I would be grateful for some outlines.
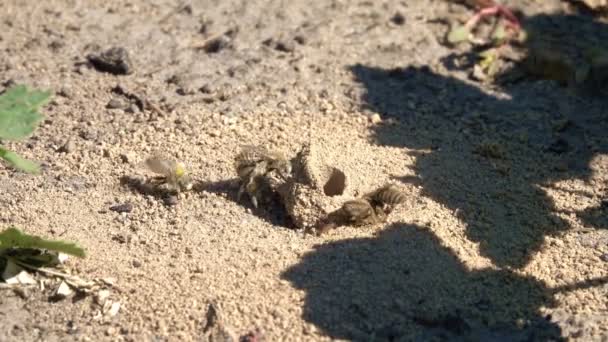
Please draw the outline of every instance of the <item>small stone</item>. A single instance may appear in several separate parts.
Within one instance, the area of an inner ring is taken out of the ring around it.
[[[202,49],[207,53],[217,53],[224,49],[225,49],[231,46],[231,42],[230,39],[224,36],[221,36],[214,39],[212,39],[208,41],[203,45]]]
[[[132,262],[132,266],[136,268],[140,268],[142,265],[142,263],[138,260],[133,260]]]
[[[174,195],[171,195],[164,198],[163,199],[164,204],[170,206],[178,205],[179,201],[178,197]]]
[[[130,105],[126,107],[125,112],[128,113],[138,113],[139,111],[139,107],[135,104],[130,104]]]
[[[57,257],[60,264],[62,264],[66,262],[69,258],[69,256],[67,254],[59,252]]]
[[[121,306],[119,302],[113,302],[107,311],[106,314],[111,317],[115,316],[117,315],[119,311]]]
[[[126,106],[123,101],[121,101],[117,99],[112,99],[107,103],[106,108],[111,109],[122,109],[126,107]]]
[[[381,116],[377,113],[375,113],[369,117],[370,122],[373,124],[378,124],[382,122]]]
[[[109,297],[110,295],[110,291],[108,290],[101,290],[95,294],[94,298],[94,302],[99,305],[102,306],[103,306]]]
[[[599,258],[601,258],[599,259],[605,262],[608,262],[608,253],[606,253],[602,254]]]
[[[76,147],[76,146],[73,140],[70,137],[57,151],[57,152],[62,153],[70,153],[74,151]]]
[[[69,99],[69,98],[73,97],[73,93],[71,88],[68,86],[62,86],[60,90],[58,91],[58,95]]]
[[[97,140],[98,136],[97,132],[91,129],[88,129],[81,131],[79,135],[82,139],[89,141],[92,141]]]
[[[117,331],[118,330],[114,327],[108,327],[105,332],[105,335],[108,336],[112,336],[116,335]]]
[[[60,299],[66,298],[67,297],[73,293],[72,289],[67,284],[65,281],[62,281],[56,291],[55,296]]]
[[[93,54],[86,56],[89,61],[98,71],[107,72],[118,75],[124,75],[131,74],[133,71],[132,64],[127,50],[121,47],[113,47],[99,54]]]
[[[212,85],[208,84],[204,84],[200,89],[201,92],[207,94],[211,94],[215,92],[215,90]]]
[[[224,116],[222,119],[222,123],[225,125],[233,125],[237,123],[238,119],[236,116]]]
[[[395,24],[396,25],[403,25],[405,22],[405,18],[402,13],[398,12],[396,12],[391,18],[391,22]]]
[[[133,161],[134,159],[132,155],[133,154],[127,153],[121,153],[119,156],[122,162],[125,163],[129,163]]]
[[[483,70],[483,68],[477,64],[473,67],[473,71],[471,75],[472,79],[478,81],[483,81],[487,79],[487,76]]]
[[[301,45],[305,45],[307,42],[307,38],[305,36],[301,35],[297,35],[294,37],[294,41]]]
[[[114,211],[120,213],[128,213],[132,211],[134,207],[132,203],[127,202],[127,203],[115,205],[110,207],[109,210]]]
[[[212,137],[217,137],[221,136],[221,132],[218,130],[213,130],[208,134]]]
[[[295,49],[295,45],[293,42],[284,40],[281,40],[276,42],[275,49],[278,51],[285,52],[290,53],[288,52],[293,52]]]

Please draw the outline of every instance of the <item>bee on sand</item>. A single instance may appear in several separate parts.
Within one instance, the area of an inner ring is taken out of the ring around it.
[[[288,178],[292,170],[291,164],[282,153],[275,151],[270,151],[261,146],[244,145],[235,159],[235,168],[241,182],[237,197],[239,201],[242,197],[243,193],[247,192],[254,207],[258,208],[258,201],[264,191],[268,191],[269,182],[266,176],[275,173],[284,180]]]
[[[179,193],[183,191],[187,191],[191,190],[193,186],[193,182],[187,171],[184,163],[174,160],[162,154],[156,152],[146,159],[144,163],[147,169],[159,175],[154,181],[160,185],[165,184],[170,191]]]
[[[386,222],[387,217],[397,205],[403,203],[407,198],[405,194],[396,186],[391,184],[387,184],[364,195],[360,198],[344,202],[340,208],[328,214],[326,218],[321,220],[317,228],[318,235],[321,235],[329,230],[341,225],[363,226]]]

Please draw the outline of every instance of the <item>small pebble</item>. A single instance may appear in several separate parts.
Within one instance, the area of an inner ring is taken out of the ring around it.
[[[127,203],[115,205],[110,207],[109,209],[112,211],[114,211],[120,213],[128,213],[132,211],[134,207],[132,204],[127,202]]]
[[[391,22],[397,25],[403,25],[405,22],[405,17],[400,12],[396,12],[391,18]]]
[[[369,117],[370,122],[373,124],[378,124],[382,122],[382,120],[379,114],[377,112]]]
[[[179,200],[177,196],[172,195],[164,198],[163,199],[164,204],[169,206],[173,206],[178,204],[179,202]]]
[[[58,95],[59,95],[66,98],[71,98],[73,95],[73,93],[70,87],[68,86],[64,86],[59,90]]]
[[[604,253],[606,254],[602,254],[600,257],[600,261],[601,260],[605,262],[608,262],[608,253]]]
[[[106,108],[111,109],[115,109],[124,108],[125,106],[123,102],[117,99],[112,99],[107,103]]]
[[[117,75],[125,75],[130,74],[134,71],[127,50],[121,47],[113,47],[99,54],[92,54],[86,57],[92,65],[99,71],[111,73]]]
[[[72,139],[68,139],[57,151],[57,152],[62,153],[70,153],[75,150],[76,145]]]
[[[138,260],[133,260],[132,262],[132,266],[136,268],[140,268],[142,265],[142,263]]]
[[[295,45],[293,42],[289,41],[285,41],[281,40],[276,42],[275,48],[277,51],[286,52],[293,52],[295,49]]]
[[[206,53],[217,53],[226,48],[230,47],[231,44],[230,39],[224,36],[220,36],[220,37],[207,41],[202,48]]]
[[[93,298],[95,303],[101,306],[103,306],[110,295],[110,291],[108,290],[100,290]]]
[[[294,41],[301,45],[305,45],[307,42],[307,38],[305,36],[301,35],[297,35],[294,37]]]

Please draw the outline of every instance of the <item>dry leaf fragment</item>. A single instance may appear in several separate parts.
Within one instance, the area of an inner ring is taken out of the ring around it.
[[[68,284],[64,281],[62,281],[56,291],[55,295],[59,298],[65,298],[69,296],[73,293],[73,291]]]
[[[20,266],[9,260],[8,260],[5,267],[2,277],[5,282],[10,285],[21,284],[23,285],[36,284],[36,282],[34,278]]]

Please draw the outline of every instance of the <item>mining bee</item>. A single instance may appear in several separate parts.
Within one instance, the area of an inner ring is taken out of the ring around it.
[[[387,217],[397,205],[403,203],[407,198],[405,194],[395,185],[387,184],[364,195],[360,198],[344,202],[340,208],[328,214],[327,217],[320,221],[317,227],[317,233],[320,235],[329,230],[342,225],[363,226],[386,222]]]
[[[258,209],[258,200],[262,192],[268,190],[269,185],[269,181],[266,176],[274,172],[285,181],[290,176],[292,169],[291,162],[281,153],[277,151],[268,151],[265,147],[259,146],[245,145],[235,159],[235,168],[241,182],[237,197],[240,202],[243,193],[247,192],[254,207]]]
[[[153,154],[153,155],[146,159],[144,163],[147,169],[155,173],[161,175],[155,179],[156,183],[165,184],[170,191],[179,193],[183,191],[187,191],[191,190],[193,186],[193,182],[186,170],[185,164],[167,157],[157,152]]]
[[[388,215],[396,206],[400,204],[405,202],[407,198],[405,194],[396,185],[392,184],[387,184],[371,192],[364,195],[363,198],[367,200],[372,207],[382,207],[384,212]]]

